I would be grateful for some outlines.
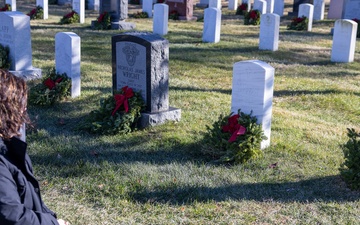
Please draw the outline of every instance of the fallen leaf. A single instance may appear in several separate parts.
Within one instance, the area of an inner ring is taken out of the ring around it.
[[[272,164],[271,165],[270,163],[269,168],[273,168],[277,167],[278,162]]]

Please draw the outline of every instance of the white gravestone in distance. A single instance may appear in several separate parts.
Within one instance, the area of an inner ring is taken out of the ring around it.
[[[43,19],[46,20],[48,19],[48,0],[36,0],[36,6],[39,6],[43,8]]]
[[[41,77],[41,69],[35,68],[32,65],[32,55],[31,38],[30,21],[30,17],[20,12],[15,11],[15,12],[10,11],[8,12],[0,12],[0,44],[4,46],[8,46],[10,51],[9,55],[11,62],[10,71],[14,74],[18,76],[24,77],[25,80],[37,79]]]
[[[155,4],[154,7],[153,26],[153,33],[161,35],[166,35],[168,32],[168,22],[169,6],[166,4]]]
[[[280,16],[281,18],[284,14],[284,0],[275,0],[274,3],[274,10],[273,14],[274,13]]]
[[[259,124],[262,123],[262,128],[267,139],[261,142],[261,149],[268,147],[270,144],[271,124],[272,110],[273,88],[274,82],[274,68],[262,61],[256,60],[249,60],[247,61],[241,61],[234,64],[233,69],[232,94],[231,107],[231,112],[237,113],[239,109],[243,112],[249,114],[253,111],[252,115],[256,117]]]
[[[300,4],[299,7],[298,17],[300,17],[304,16],[308,18],[308,24],[307,31],[311,31],[312,29],[313,18],[314,6],[311,4],[305,3],[307,4]]]
[[[331,61],[334,62],[342,62],[346,63],[354,61],[354,57],[356,45],[356,37],[357,33],[358,25],[355,21],[344,19],[340,19],[335,21],[332,49],[331,56]]]
[[[209,8],[216,8],[220,10],[222,9],[222,7],[221,0],[209,0]]]
[[[343,6],[342,19],[352,19],[357,18],[355,19],[360,19],[360,0],[344,0]]]
[[[266,13],[273,13],[274,9],[274,0],[266,0],[267,4],[266,11]]]
[[[149,18],[152,18],[153,16],[153,0],[143,0],[142,3],[142,11],[147,13]]]
[[[313,0],[314,4],[312,5],[314,5],[314,9],[313,18],[315,20],[323,20],[324,18],[325,4],[325,0]]]
[[[55,68],[57,72],[61,74],[65,72],[70,79],[71,77],[71,97],[74,98],[80,96],[81,92],[81,70],[80,66],[81,58],[81,42],[80,37],[76,34],[72,32],[60,32],[55,35],[55,61],[56,65]]]
[[[329,7],[328,13],[327,16],[328,19],[341,19],[342,15],[344,0],[331,0]]]
[[[203,34],[202,38],[203,42],[216,43],[220,41],[221,20],[221,10],[220,10],[216,8],[208,8],[204,10],[204,17]]]
[[[264,0],[255,0],[254,2],[253,9],[255,10],[259,10],[260,12],[260,14],[265,14],[266,12],[267,6],[267,2]]]
[[[88,3],[88,9],[90,10],[99,11],[100,9],[100,0],[89,0]]]
[[[228,6],[228,10],[237,10],[238,4],[238,0],[229,0]]]
[[[259,49],[262,50],[278,51],[279,32],[280,20],[280,16],[276,14],[272,13],[268,13],[261,16],[260,26],[259,43]]]
[[[80,18],[80,22],[81,24],[85,22],[85,0],[73,0],[72,3],[72,7],[74,11],[78,13]]]
[[[16,0],[6,0],[5,3],[5,4],[9,4],[11,7],[11,11],[17,11],[16,2]]]

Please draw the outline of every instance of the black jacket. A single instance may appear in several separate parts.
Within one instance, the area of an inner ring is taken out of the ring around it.
[[[40,193],[39,184],[32,172],[32,165],[29,157],[26,151],[27,144],[16,137],[9,140],[2,140],[0,137],[0,225],[58,225],[56,214],[46,207],[41,198]]]

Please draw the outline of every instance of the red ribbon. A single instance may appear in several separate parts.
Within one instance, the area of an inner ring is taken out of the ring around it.
[[[245,134],[246,130],[246,128],[238,123],[238,119],[240,116],[241,115],[237,114],[232,116],[228,118],[228,124],[223,126],[222,129],[223,132],[228,132],[232,134],[232,135],[228,141],[229,143],[236,141],[237,136]]]
[[[122,88],[123,94],[116,94],[114,95],[115,103],[115,107],[112,113],[112,116],[114,116],[117,110],[123,105],[124,105],[125,112],[128,112],[128,99],[134,96],[134,94],[132,88],[128,88],[128,86],[126,86]]]
[[[63,78],[59,77],[61,78],[56,79],[56,81],[54,81],[50,78],[49,78],[44,81],[44,85],[46,86],[51,90],[55,88],[56,84],[61,82]]]

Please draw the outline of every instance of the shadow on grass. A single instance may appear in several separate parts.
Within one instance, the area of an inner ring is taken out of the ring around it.
[[[244,183],[234,184],[217,187],[191,186],[193,187],[179,187],[179,185],[161,187],[161,186],[153,188],[150,190],[139,190],[131,194],[133,200],[141,203],[150,202],[167,203],[176,205],[181,204],[189,204],[193,202],[224,201],[232,200],[236,201],[243,200],[247,200],[263,202],[271,201],[280,202],[304,202],[304,203],[321,201],[328,202],[346,202],[360,200],[360,192],[353,192],[346,188],[339,176],[328,176],[326,177],[314,178],[296,182],[272,183]]]

